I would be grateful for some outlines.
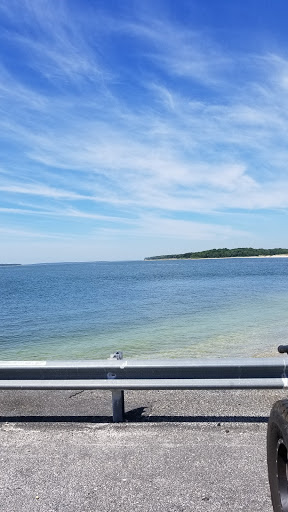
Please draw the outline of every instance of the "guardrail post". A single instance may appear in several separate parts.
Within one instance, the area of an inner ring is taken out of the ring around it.
[[[114,389],[116,390],[112,390],[112,410],[113,422],[117,422],[116,423],[125,421],[124,420],[125,411],[124,404],[124,390]],[[115,358],[119,360],[123,359],[123,353],[122,351],[118,351],[113,354],[111,354],[110,358]],[[116,378],[116,374],[108,373],[107,377],[109,378],[107,379],[112,379]]]
[[[117,422],[116,423],[125,421],[124,420],[124,391],[122,390],[112,390],[112,404],[113,418],[113,422]]]

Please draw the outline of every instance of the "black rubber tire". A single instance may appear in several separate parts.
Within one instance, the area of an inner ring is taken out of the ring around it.
[[[275,403],[272,408],[268,424],[267,439],[267,452],[268,474],[273,508],[274,512],[288,512],[288,467],[287,463],[288,459],[288,400],[286,399]]]

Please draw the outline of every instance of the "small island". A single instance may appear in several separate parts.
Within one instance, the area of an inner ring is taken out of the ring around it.
[[[8,267],[15,266],[21,266],[21,264],[13,263],[3,263],[1,264],[0,262],[0,267],[5,267],[10,266]]]
[[[250,247],[248,248],[239,248],[229,249],[225,248],[215,249],[197,252],[192,252],[181,254],[165,255],[148,257],[144,258],[145,261],[158,260],[190,259],[205,259],[224,258],[263,257],[273,257],[282,256],[288,257],[288,249],[279,248],[271,249],[255,249]]]

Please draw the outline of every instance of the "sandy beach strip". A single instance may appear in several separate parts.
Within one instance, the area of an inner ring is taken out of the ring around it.
[[[193,260],[212,260],[233,259],[249,259],[270,258],[288,258],[288,254],[280,254],[278,255],[269,255],[249,256],[237,256],[225,257],[221,257],[215,258],[217,257],[199,258],[155,258],[153,259],[145,258],[144,261],[171,261],[184,260],[188,261]]]

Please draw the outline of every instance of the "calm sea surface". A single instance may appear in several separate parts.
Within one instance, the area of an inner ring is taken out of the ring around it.
[[[288,343],[288,258],[261,259],[236,259],[187,261],[111,262],[30,265],[15,267],[0,267],[0,359],[66,359],[107,358],[114,351],[120,349],[124,351],[124,357],[148,357],[253,356],[276,355],[278,343]]]

